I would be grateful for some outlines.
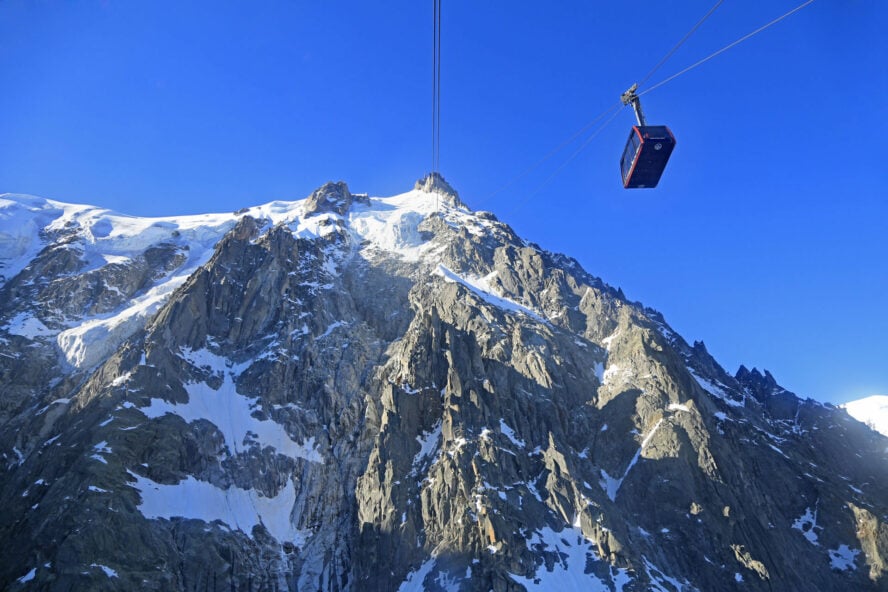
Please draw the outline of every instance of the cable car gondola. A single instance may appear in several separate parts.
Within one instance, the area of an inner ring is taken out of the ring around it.
[[[674,136],[667,126],[659,125],[651,126],[647,125],[640,105],[640,98],[634,93],[638,85],[634,85],[620,97],[623,104],[632,104],[639,125],[632,126],[620,163],[624,188],[653,188],[657,186],[676,142]]]

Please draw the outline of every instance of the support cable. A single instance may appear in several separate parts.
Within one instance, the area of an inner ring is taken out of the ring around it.
[[[506,211],[506,215],[512,213],[527,203],[532,198],[538,194],[571,162],[617,117],[622,109],[623,105],[616,105],[602,115],[613,112],[610,117],[595,130],[572,154],[541,183],[535,189],[522,199],[514,203],[510,209]]]
[[[729,44],[706,57],[667,78],[638,94],[639,97],[644,95],[660,87],[697,67],[759,33],[799,11],[814,2],[814,0],[807,0],[791,10],[753,31]]]
[[[623,106],[617,103],[601,113],[563,142],[549,152],[539,160],[522,171],[501,187],[486,196],[480,201],[484,202],[512,186],[516,182],[532,172],[577,139],[584,134],[597,123],[616,109],[617,113]]]
[[[652,68],[638,84],[638,86],[643,86],[653,75],[693,34],[715,11],[723,2],[725,0],[718,0],[714,6],[699,20],[677,44]]]
[[[440,113],[441,91],[441,6],[442,0],[433,0],[433,69],[432,102],[432,172],[439,172],[440,160]]]

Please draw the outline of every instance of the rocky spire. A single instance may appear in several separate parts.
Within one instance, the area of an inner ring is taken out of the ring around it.
[[[304,213],[307,216],[325,212],[330,212],[344,215],[355,201],[367,203],[367,196],[351,194],[346,183],[342,181],[337,182],[328,182],[317,189],[307,198]]]
[[[444,178],[439,172],[431,172],[423,178],[416,181],[414,188],[420,190],[431,193],[437,193],[442,196],[444,202],[452,207],[463,208],[467,207],[463,201],[459,198],[458,193]]]

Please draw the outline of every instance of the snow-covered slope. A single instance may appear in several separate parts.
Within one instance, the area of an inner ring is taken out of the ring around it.
[[[270,225],[285,224],[297,238],[314,239],[327,237],[338,224],[348,229],[356,246],[366,251],[380,250],[415,262],[429,246],[418,233],[419,223],[439,207],[439,197],[427,190],[415,189],[397,196],[366,198],[341,214],[334,211],[308,216],[305,209],[312,198],[294,201],[276,201],[230,213],[159,217],[136,217],[92,206],[65,203],[33,196],[16,194],[0,194],[0,287],[28,267],[43,249],[59,242],[59,236],[76,250],[83,264],[78,273],[105,268],[127,266],[152,247],[163,244],[177,244],[187,253],[187,259],[170,272],[161,274],[137,293],[121,299],[120,305],[100,313],[66,318],[61,325],[47,326],[35,310],[23,311],[11,317],[2,328],[13,335],[54,339],[65,360],[74,368],[89,368],[105,358],[116,347],[144,325],[147,320],[196,269],[207,262],[216,244],[246,215]],[[467,211],[453,210],[448,217],[453,224],[467,224]]]
[[[884,395],[876,395],[849,402],[841,405],[851,416],[869,426],[884,435],[888,436],[888,396]]]

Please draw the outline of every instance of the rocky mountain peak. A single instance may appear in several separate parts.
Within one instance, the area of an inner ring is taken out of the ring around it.
[[[768,370],[760,371],[756,368],[749,370],[743,365],[741,365],[735,375],[736,380],[746,389],[758,399],[762,400],[779,392],[784,390],[778,385],[777,381]]]
[[[439,172],[432,172],[423,178],[416,181],[414,188],[421,191],[438,194],[444,198],[445,203],[449,204],[451,207],[462,208],[466,207],[464,203],[459,199],[458,193],[444,178]]]
[[[611,592],[722,590],[883,590],[888,584],[888,440],[830,406],[797,397],[754,368],[729,376],[700,342],[690,345],[658,313],[631,301],[571,259],[527,242],[493,216],[466,210],[440,176],[430,176],[401,196],[357,198],[343,183],[327,183],[302,202],[273,202],[232,214],[144,219],[68,204],[0,199],[31,234],[15,233],[0,223],[11,252],[0,256],[10,277],[0,288],[0,511],[0,589],[435,591],[607,590]],[[456,207],[438,208],[440,195],[452,195]]]
[[[367,203],[367,196],[353,195],[345,182],[338,182],[328,182],[317,189],[306,199],[304,206],[304,215],[309,216],[325,212],[335,213],[343,216],[355,201]]]

